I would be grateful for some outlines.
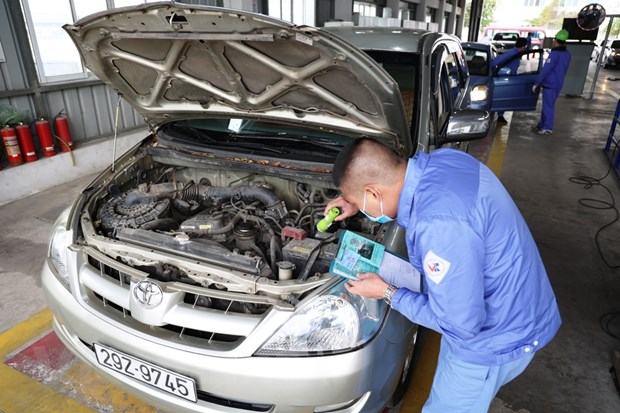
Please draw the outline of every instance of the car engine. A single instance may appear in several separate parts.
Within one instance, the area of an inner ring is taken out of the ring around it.
[[[167,167],[154,165],[150,170],[133,171],[128,174],[137,176],[120,185],[110,184],[104,196],[100,197],[93,212],[95,228],[100,235],[119,241],[167,252],[201,262],[205,262],[253,276],[264,277],[276,281],[296,280],[300,282],[328,271],[330,263],[337,251],[338,231],[346,224],[340,223],[325,233],[316,231],[316,222],[322,218],[326,202],[339,194],[334,189],[279,177],[254,175],[237,178],[237,174],[224,174],[220,171],[212,171],[183,167]],[[190,282],[205,285],[205,277],[189,273],[165,262],[144,262],[138,265],[125,256],[119,259],[149,273],[151,277],[164,281]],[[354,218],[347,220],[347,228],[367,233],[376,232],[376,225],[367,220]]]

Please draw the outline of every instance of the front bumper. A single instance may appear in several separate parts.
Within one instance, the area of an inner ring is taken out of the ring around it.
[[[310,413],[322,408],[351,401],[360,401],[344,408],[329,410],[336,412],[377,412],[388,403],[397,385],[405,358],[411,346],[414,328],[396,312],[390,312],[382,330],[377,337],[361,349],[347,353],[329,356],[292,358],[288,357],[216,357],[192,352],[171,345],[167,346],[117,328],[104,317],[86,310],[58,281],[46,263],[42,271],[42,283],[50,306],[54,314],[54,329],[68,348],[102,374],[158,407],[175,412],[236,412],[259,411],[299,413]],[[92,347],[92,343],[100,343],[195,379],[199,393],[199,401],[194,403],[184,400],[110,370],[102,368],[97,362]]]

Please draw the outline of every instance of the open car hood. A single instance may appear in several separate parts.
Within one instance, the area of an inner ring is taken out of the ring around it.
[[[144,116],[153,127],[174,120],[211,117],[230,117],[255,118],[339,130],[377,137],[395,147],[406,148],[410,146],[409,132],[397,83],[377,63],[360,50],[332,34],[313,27],[297,26],[261,15],[236,10],[163,2],[118,9],[92,15],[64,28],[76,44],[86,66],[103,81],[115,89]]]

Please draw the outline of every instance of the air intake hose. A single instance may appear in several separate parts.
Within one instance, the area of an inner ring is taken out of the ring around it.
[[[261,202],[264,206],[269,207],[273,206],[280,201],[273,192],[264,188],[254,186],[244,185],[233,187],[227,187],[205,186],[201,185],[200,194],[203,198],[211,200],[218,204],[229,199],[241,199],[245,201],[252,201],[257,200]]]

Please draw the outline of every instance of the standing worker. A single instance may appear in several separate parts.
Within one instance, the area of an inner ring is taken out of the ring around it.
[[[441,349],[430,396],[423,409],[423,413],[485,413],[499,389],[524,371],[536,352],[549,343],[561,324],[557,303],[534,240],[520,212],[501,183],[489,169],[466,153],[450,149],[439,149],[429,154],[421,152],[407,161],[386,146],[372,139],[356,139],[344,148],[337,158],[333,171],[334,180],[342,195],[331,201],[326,208],[339,207],[343,212],[336,220],[342,220],[361,211],[372,221],[386,223],[394,220],[405,229],[409,261],[424,277],[425,292],[420,293],[388,284],[375,273],[358,274],[358,280],[346,284],[350,293],[385,301],[413,322],[442,334]]]
[[[527,43],[526,39],[519,37],[515,43],[515,47],[496,57],[491,61],[491,68],[494,73],[500,68],[504,67],[509,69],[509,75],[516,75],[521,62],[520,55],[527,49]],[[503,115],[505,113],[501,110],[498,114],[497,122],[506,124],[507,122]]]
[[[534,127],[535,132],[541,135],[552,135],[554,124],[555,104],[563,85],[564,81],[571,59],[571,55],[566,49],[566,42],[570,36],[567,30],[562,29],[556,35],[553,41],[553,47],[545,63],[541,72],[536,79],[532,91],[537,94],[542,87],[543,103],[540,122]]]

